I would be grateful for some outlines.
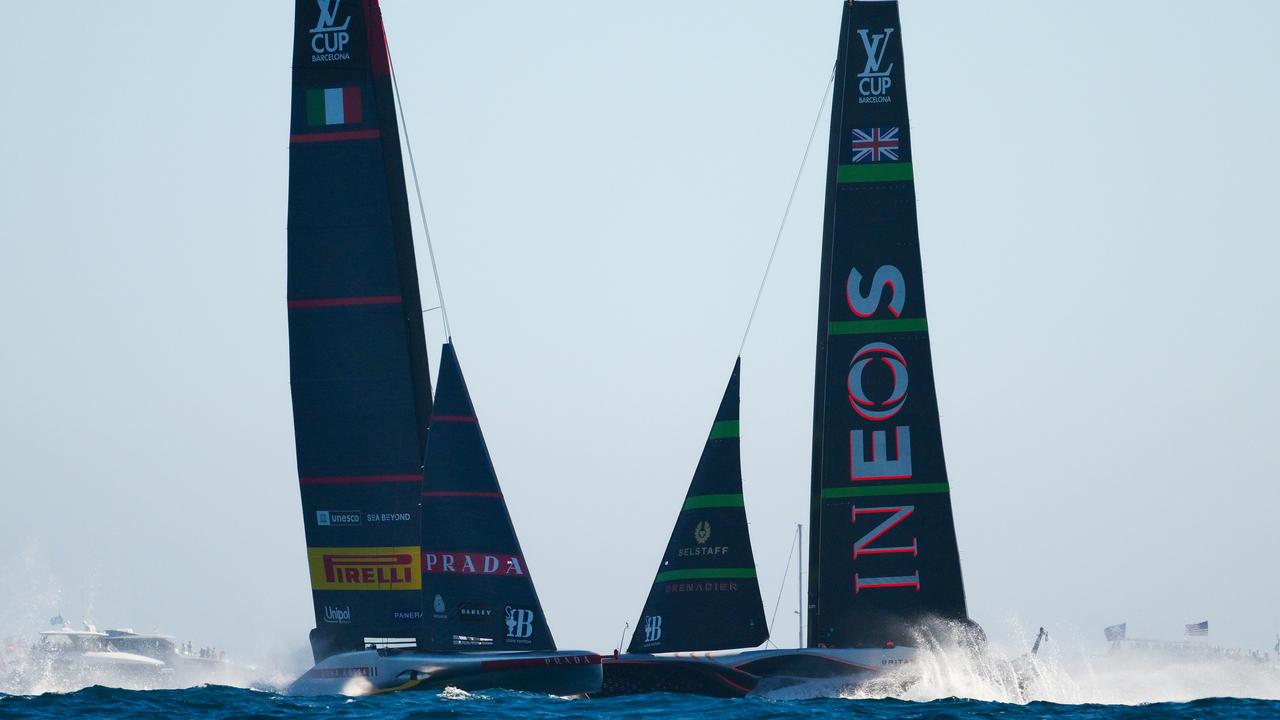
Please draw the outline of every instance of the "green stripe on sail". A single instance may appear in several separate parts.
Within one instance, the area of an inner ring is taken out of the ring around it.
[[[683,580],[742,579],[753,579],[757,577],[755,568],[706,568],[704,569],[696,569],[676,570],[659,573],[655,579],[655,583]]]
[[[306,91],[306,113],[308,125],[313,127],[326,125],[324,89],[312,89]]]
[[[907,162],[897,163],[880,163],[840,165],[837,171],[837,182],[842,184],[849,183],[860,183],[909,181],[913,179],[912,163]]]
[[[743,494],[709,494],[707,495],[695,496],[687,498],[682,508],[684,510],[711,508],[723,508],[744,507]]]
[[[714,422],[709,439],[715,440],[716,439],[737,438],[740,436],[738,420],[728,420]]]
[[[922,494],[932,494],[949,493],[949,483],[938,483],[901,484],[858,487],[830,488],[822,491],[821,496],[822,500],[837,499],[855,497],[871,497]]]
[[[908,318],[902,319],[867,320],[845,321],[833,321],[829,323],[829,335],[849,335],[891,333],[898,332],[926,332],[928,328],[926,318]]]

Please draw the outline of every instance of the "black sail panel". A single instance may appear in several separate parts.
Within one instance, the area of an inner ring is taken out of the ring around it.
[[[753,647],[767,640],[768,632],[745,513],[740,460],[739,419],[740,359],[733,371],[661,563],[627,651],[634,653],[656,653]]]
[[[431,393],[400,152],[381,21],[376,0],[297,0],[295,7],[288,222],[288,301],[291,383],[298,471],[317,628],[312,637],[317,659],[338,650],[362,647],[364,637],[415,637],[422,621],[418,510],[422,459],[430,412]]]
[[[845,2],[832,119],[817,349],[814,464],[812,488],[808,643],[812,646],[863,647],[910,643],[912,625],[928,618],[968,619],[941,438],[924,299],[900,27],[897,2]]]
[[[436,394],[427,445],[422,490],[422,549],[424,611],[428,617],[425,632],[417,638],[419,647],[434,652],[497,650],[554,651],[555,647],[489,455],[452,343],[446,343],[442,351]]]

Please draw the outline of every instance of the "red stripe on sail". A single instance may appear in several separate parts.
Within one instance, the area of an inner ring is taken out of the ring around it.
[[[462,491],[428,491],[421,493],[422,497],[475,497],[499,499],[503,497],[502,493],[498,492]]]
[[[345,476],[304,476],[299,478],[300,485],[333,485],[356,484],[392,483],[411,482],[421,482],[422,478],[421,474],[389,474],[385,475]]]
[[[389,295],[387,296],[366,296],[335,298],[324,298],[289,300],[287,306],[292,309],[349,306],[392,304],[399,304],[403,299],[398,295]]]
[[[363,120],[363,113],[362,92],[360,86],[348,86],[343,89],[343,100],[344,124],[360,124]]]
[[[380,138],[380,131],[376,129],[366,129],[362,130],[342,131],[322,133],[290,134],[290,144],[331,142],[340,141],[374,139]],[[346,111],[344,102],[344,112]]]

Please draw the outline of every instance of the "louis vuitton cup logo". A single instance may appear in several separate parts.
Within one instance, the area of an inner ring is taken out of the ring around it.
[[[325,62],[339,60],[350,60],[350,54],[344,51],[350,39],[348,29],[351,18],[349,14],[338,25],[338,15],[342,0],[316,0],[319,10],[319,15],[315,26],[310,29],[311,39],[310,43],[313,53],[312,62]]]
[[[655,643],[662,639],[662,616],[658,615],[653,615],[645,618],[644,627],[645,636],[644,643]]]
[[[884,28],[883,32],[874,34],[868,29],[859,29],[857,33],[861,39],[866,56],[864,68],[858,75],[859,103],[890,103],[889,90],[892,84],[891,75],[894,65],[891,61],[885,68],[884,63],[885,55],[895,28]]]
[[[533,634],[533,626],[534,614],[532,610],[516,608],[508,606],[505,609],[505,622],[507,629],[506,637],[510,640],[519,641],[527,640]]]

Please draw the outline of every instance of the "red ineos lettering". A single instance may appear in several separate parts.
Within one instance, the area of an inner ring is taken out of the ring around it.
[[[852,523],[856,525],[859,515],[885,514],[891,515],[855,542],[852,556],[855,560],[862,555],[905,553],[910,553],[913,557],[918,554],[917,539],[912,537],[911,546],[889,547],[871,547],[871,543],[876,541],[912,514],[915,510],[914,506],[907,505],[894,507],[852,508]]]
[[[875,341],[863,345],[851,357],[846,386],[848,403],[858,417],[872,426],[850,429],[849,478],[851,482],[905,480],[913,478],[910,426],[904,425],[893,426],[894,452],[892,456],[887,431],[874,426],[897,415],[905,408],[910,380],[906,356],[899,348],[887,342]],[[849,308],[858,318],[870,318],[882,309],[899,318],[906,302],[906,285],[902,272],[891,264],[877,268],[866,295],[862,291],[862,276],[856,268],[850,268],[844,295]],[[857,524],[859,516],[889,515],[854,542],[851,555],[854,561],[869,555],[918,555],[918,539],[912,536],[910,546],[873,546],[887,533],[913,515],[915,506],[897,506],[851,508],[851,524]],[[892,29],[886,29],[884,34],[872,36],[867,31],[859,31],[869,56],[863,81],[883,80],[887,89],[889,69],[878,70]],[[919,572],[909,576],[864,577],[854,572],[854,594],[870,589],[913,588],[919,591]],[[890,388],[887,397],[873,399],[866,386],[867,370],[874,364],[881,365],[889,371]],[[870,436],[869,454],[866,441],[868,432]],[[883,303],[887,291],[889,300]]]

